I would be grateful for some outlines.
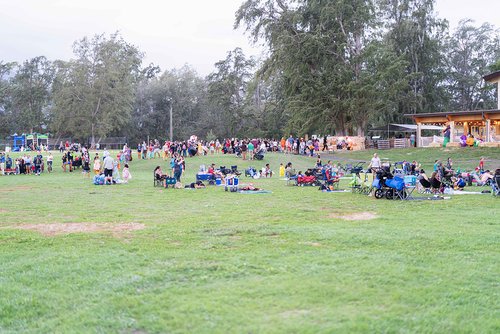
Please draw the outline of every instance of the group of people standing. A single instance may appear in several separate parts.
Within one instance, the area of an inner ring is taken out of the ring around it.
[[[49,152],[47,159],[47,166],[45,164],[43,156],[40,151],[37,151],[35,155],[26,154],[13,160],[9,155],[2,152],[0,154],[0,175],[11,174],[29,174],[38,176],[44,171],[46,167],[48,172],[52,172],[53,155]]]

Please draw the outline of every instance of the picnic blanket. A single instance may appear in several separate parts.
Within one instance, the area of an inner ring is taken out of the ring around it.
[[[267,194],[272,193],[272,191],[264,190],[239,190],[238,192],[242,194]]]
[[[431,200],[449,200],[452,198],[448,196],[433,196],[431,197],[415,197],[407,198],[406,200],[416,201]]]

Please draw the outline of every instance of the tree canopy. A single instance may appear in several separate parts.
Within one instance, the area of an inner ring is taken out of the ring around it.
[[[204,78],[188,65],[178,69],[162,70],[154,64],[143,65],[144,53],[137,47],[125,41],[119,33],[82,38],[73,44],[73,59],[51,61],[42,56],[27,60],[20,64],[0,62],[0,135],[4,137],[17,132],[48,132],[58,136],[69,136],[89,144],[107,136],[127,136],[130,142],[142,140],[148,136],[167,139],[170,128],[170,107],[172,111],[174,139],[183,139],[192,134],[214,137],[253,136],[271,136],[319,134],[363,135],[367,129],[391,122],[405,122],[404,114],[453,110],[465,110],[495,107],[495,87],[484,82],[481,76],[500,69],[500,30],[489,24],[477,25],[466,18],[451,32],[446,21],[437,17],[434,11],[434,0],[362,0],[340,1],[308,0],[245,0],[235,14],[235,27],[243,27],[253,42],[264,44],[266,56],[258,60],[248,56],[238,47],[228,52],[214,66],[213,72]]]

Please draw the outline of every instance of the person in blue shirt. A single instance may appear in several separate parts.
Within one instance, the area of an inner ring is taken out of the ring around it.
[[[6,169],[12,169],[12,158],[8,155],[7,154],[6,161]]]

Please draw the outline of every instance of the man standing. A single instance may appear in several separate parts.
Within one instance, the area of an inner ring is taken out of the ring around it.
[[[410,145],[411,147],[415,147],[415,135],[413,132],[410,136]]]
[[[446,147],[450,140],[451,129],[449,124],[448,123],[443,131],[444,139],[443,143],[443,147]]]
[[[254,158],[254,149],[255,149],[254,145],[252,141],[249,141],[247,148],[248,146],[249,157],[250,155],[250,160],[253,160]]]
[[[286,144],[287,149],[287,153],[292,153],[293,143],[294,145],[294,140],[292,135],[290,135],[288,139]]]
[[[371,170],[374,175],[379,168],[380,170],[381,165],[381,161],[377,154],[378,153],[374,153],[373,157],[370,162],[369,167]]]
[[[113,180],[113,176],[112,178],[114,166],[114,159],[110,156],[112,155],[107,155],[104,160],[103,162],[104,174],[105,178],[104,180],[105,184],[112,184]]]
[[[179,158],[175,160],[173,168],[173,172],[175,179],[179,182],[181,181],[181,177],[183,170],[183,160],[180,156]]]
[[[35,175],[39,176],[41,172],[41,168],[43,161],[43,157],[39,151],[38,154],[34,157],[33,161],[35,168]]]

